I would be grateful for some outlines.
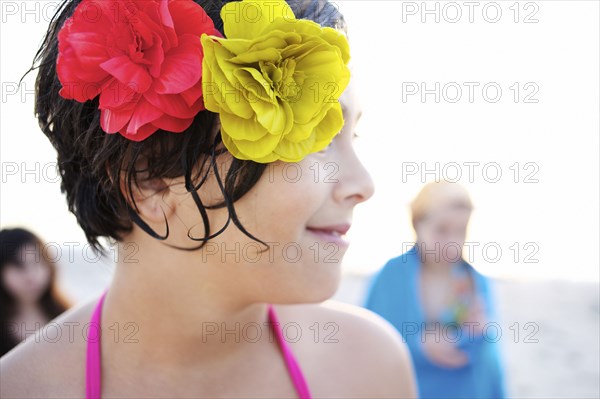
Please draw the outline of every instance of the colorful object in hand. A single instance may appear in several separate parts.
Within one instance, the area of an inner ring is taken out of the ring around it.
[[[342,33],[308,20],[296,19],[291,9],[284,0],[272,0],[266,1],[244,0],[226,4],[221,11],[224,27],[225,38],[207,35],[201,36],[204,53],[202,83],[206,109],[220,114],[221,132],[224,144],[234,157],[264,163],[276,161],[297,162],[310,153],[317,152],[327,147],[333,138],[343,127],[343,114],[338,98],[347,86],[351,75],[347,65],[350,58],[347,39]]]
[[[174,132],[182,132],[190,126],[196,114],[204,108],[201,79],[203,54],[200,39],[202,34],[220,36],[212,21],[201,7],[192,0],[83,0],[76,8],[73,15],[65,23],[59,33],[59,54],[57,62],[57,73],[62,86],[59,94],[64,98],[84,102],[94,99],[99,95],[100,123],[103,130],[108,133],[118,133],[134,141],[144,140],[159,129]]]

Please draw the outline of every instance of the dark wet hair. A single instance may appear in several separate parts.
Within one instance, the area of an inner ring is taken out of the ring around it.
[[[236,217],[234,203],[248,192],[260,178],[267,165],[233,158],[221,188],[224,200],[220,204],[204,205],[196,192],[209,174],[214,171],[217,182],[221,182],[214,158],[219,155],[220,134],[215,138],[209,137],[217,114],[201,110],[187,130],[180,134],[158,131],[142,142],[134,142],[116,134],[107,134],[100,128],[100,112],[98,108],[98,98],[82,103],[62,98],[58,93],[61,86],[56,71],[58,48],[57,34],[66,20],[70,17],[81,0],[67,0],[60,5],[51,22],[42,44],[35,57],[32,70],[37,69],[35,112],[42,130],[56,149],[58,169],[62,179],[61,191],[66,194],[69,211],[73,213],[92,247],[102,253],[106,252],[98,240],[99,237],[110,237],[121,242],[124,233],[132,230],[134,222],[156,239],[164,239],[168,234],[168,223],[164,237],[153,231],[139,216],[132,193],[132,185],[141,179],[186,177],[186,190],[193,196],[204,223],[205,237],[193,238],[188,231],[189,238],[203,244],[189,248],[179,248],[189,250],[201,248],[208,240],[221,232],[227,225],[211,236],[206,210],[227,207],[229,211],[228,224],[231,220],[248,236],[264,244],[245,230]],[[325,0],[287,0],[297,18],[312,20],[320,24],[347,32],[345,20],[335,5]],[[223,22],[220,17],[220,10],[227,1],[193,0],[203,7],[219,31],[223,33]],[[124,183],[131,201],[127,201],[120,188],[120,173],[124,171]],[[142,158],[147,167],[140,169],[138,165]]]
[[[5,268],[10,266],[23,267],[22,248],[27,245],[32,245],[37,253],[35,258],[45,263],[50,269],[49,284],[39,300],[38,305],[50,321],[69,308],[71,304],[59,289],[56,283],[56,265],[48,256],[43,241],[30,231],[20,228],[0,229],[0,276],[2,276]],[[17,339],[9,334],[9,323],[18,311],[18,302],[7,290],[3,280],[0,280],[0,357],[19,343]]]

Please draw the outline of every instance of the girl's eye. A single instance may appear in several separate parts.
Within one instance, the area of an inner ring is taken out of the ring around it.
[[[325,154],[331,147],[335,141],[339,139],[341,135],[342,132],[340,130],[333,138],[329,143],[329,145],[321,150],[322,151],[317,152],[317,154]]]
[[[317,152],[317,154],[323,154],[327,152],[334,142],[339,136],[340,133],[337,133],[331,141],[328,146],[321,150],[322,151]]]

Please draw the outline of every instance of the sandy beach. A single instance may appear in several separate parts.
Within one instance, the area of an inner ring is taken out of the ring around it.
[[[600,291],[598,283],[579,283],[564,281],[522,281],[493,279],[492,281],[499,317],[498,323],[502,334],[500,340],[506,372],[508,394],[514,398],[600,398]],[[112,279],[113,267],[109,262],[63,262],[59,269],[59,281],[68,296],[76,302],[87,300],[99,295]],[[337,292],[332,299],[354,304],[362,304],[366,289],[366,276],[346,273]]]

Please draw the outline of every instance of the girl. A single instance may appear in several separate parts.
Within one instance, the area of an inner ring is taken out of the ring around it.
[[[67,1],[54,18],[38,56],[39,66],[36,110],[42,129],[57,149],[64,193],[89,242],[102,251],[98,238],[109,237],[121,254],[112,283],[99,299],[81,306],[54,320],[64,331],[59,341],[31,340],[2,360],[2,396],[12,397],[104,397],[413,397],[415,392],[409,355],[399,335],[380,317],[355,307],[321,303],[334,294],[340,281],[340,262],[348,244],[343,236],[351,225],[353,208],[373,195],[373,183],[353,151],[353,131],[361,112],[348,67],[349,54],[343,16],[325,0],[232,2],[177,0]]]
[[[0,356],[6,354],[29,334],[49,322],[70,307],[69,303],[59,290],[56,284],[56,268],[53,262],[47,255],[44,244],[36,235],[29,231],[21,228],[0,230],[0,301],[1,317]]]

